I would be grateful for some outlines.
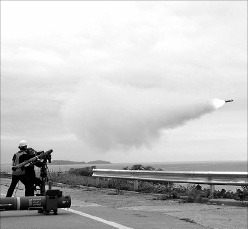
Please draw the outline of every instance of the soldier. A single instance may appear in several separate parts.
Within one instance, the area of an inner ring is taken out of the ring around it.
[[[26,174],[28,177],[29,178],[31,195],[34,196],[34,192],[36,188],[36,186],[41,186],[41,181],[40,179],[36,177],[34,166],[33,164],[29,164],[25,169]],[[36,156],[37,152],[33,149],[32,148],[28,148],[25,150],[28,156],[28,159],[30,159]],[[35,166],[40,167],[42,166],[42,164],[41,162],[37,162],[36,161]]]
[[[29,196],[32,194],[31,192],[29,179],[26,173],[25,172],[25,167],[17,168],[14,167],[21,163],[28,160],[29,159],[27,153],[26,154],[27,147],[27,143],[25,140],[21,140],[18,147],[19,149],[19,151],[13,155],[12,162],[12,180],[6,196],[7,197],[11,197],[18,182],[21,181],[25,186],[25,196]]]

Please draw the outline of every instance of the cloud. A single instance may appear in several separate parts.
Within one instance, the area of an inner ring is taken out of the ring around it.
[[[63,126],[62,119],[71,132],[76,134],[82,141],[106,151],[110,149],[149,146],[157,143],[164,129],[177,127],[207,112],[202,105],[211,97],[232,98],[238,101],[230,107],[239,107],[240,111],[246,111],[243,104],[238,102],[247,98],[247,53],[246,14],[245,2],[101,2],[44,2],[2,2],[1,45],[1,117],[2,133],[7,136],[23,136],[52,139],[63,138],[64,145],[55,143],[62,152],[65,145],[70,145],[71,141],[66,142],[63,136],[68,136]],[[83,148],[82,144],[75,152],[75,156]],[[61,119],[60,107],[63,112]]]

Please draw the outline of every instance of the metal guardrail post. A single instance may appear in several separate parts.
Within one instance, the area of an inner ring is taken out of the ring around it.
[[[100,183],[100,179],[101,178],[97,177],[95,179],[95,186],[98,187]]]
[[[215,185],[210,185],[210,198],[213,199],[214,197]]]
[[[134,189],[135,191],[138,190],[138,180],[134,180]]]

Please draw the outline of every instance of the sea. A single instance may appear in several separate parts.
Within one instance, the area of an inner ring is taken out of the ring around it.
[[[98,169],[116,169],[118,170],[127,167],[130,169],[133,165],[139,164],[145,166],[151,166],[157,170],[159,168],[165,171],[204,171],[208,172],[210,171],[217,172],[215,171],[230,172],[248,172],[248,161],[201,161],[199,162],[146,162],[124,163],[98,164],[77,164],[57,165],[47,164],[50,172],[61,172],[68,171],[72,168],[81,168],[94,166]],[[3,172],[11,172],[11,164],[1,164],[0,170]]]

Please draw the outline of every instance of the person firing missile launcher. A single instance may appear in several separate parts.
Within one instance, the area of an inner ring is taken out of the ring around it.
[[[27,143],[25,140],[21,140],[18,147],[20,150],[15,154],[14,155],[12,161],[13,161],[12,166],[12,181],[7,193],[6,197],[11,197],[17,184],[20,180],[25,186],[25,196],[33,196],[34,194],[34,189],[33,187],[35,183],[40,183],[38,184],[42,186],[41,188],[44,195],[45,190],[44,189],[44,182],[46,177],[46,173],[45,176],[43,173],[42,179],[38,182],[34,182],[37,180],[32,176],[36,174],[29,174],[30,172],[27,168],[39,162],[39,160],[45,158],[45,162],[47,160],[51,161],[51,154],[54,150],[50,150],[45,152],[36,152],[36,155],[28,155],[27,150]],[[45,173],[45,164],[46,163],[42,163],[41,168],[42,172]],[[34,170],[33,166],[31,169]]]
[[[16,167],[20,164],[28,160],[29,159],[27,154],[25,151],[27,148],[27,143],[25,140],[21,140],[18,147],[19,149],[19,151],[13,155],[12,162],[12,180],[8,190],[7,193],[6,197],[11,197],[18,182],[21,181],[25,186],[25,196],[29,196],[32,194],[31,191],[30,182],[28,177],[26,173],[25,175],[25,168],[23,167]]]

